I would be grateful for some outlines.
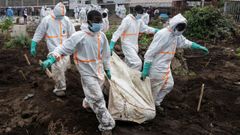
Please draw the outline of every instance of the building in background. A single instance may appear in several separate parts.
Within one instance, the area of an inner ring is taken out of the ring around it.
[[[12,7],[14,11],[14,14],[18,16],[22,16],[23,14],[23,10],[26,9],[29,15],[38,15],[40,14],[40,10],[42,6],[47,6],[48,8],[52,8],[59,2],[63,2],[66,6],[68,9],[69,0],[0,0],[0,9],[1,11],[6,9],[8,7]]]
[[[46,5],[52,6],[59,2],[65,2],[63,3],[68,4],[69,0],[0,0],[0,8],[4,8],[9,6],[17,8],[15,7],[29,7],[31,6],[36,7],[40,7]]]

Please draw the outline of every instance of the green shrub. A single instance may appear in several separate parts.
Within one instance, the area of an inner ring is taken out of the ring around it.
[[[153,36],[149,36],[148,34],[143,34],[139,36],[139,45],[140,49],[146,50],[151,43],[153,39]]]
[[[12,20],[9,18],[4,19],[1,23],[0,21],[0,28],[2,32],[4,32],[10,29],[10,28],[13,24]]]
[[[143,34],[139,36],[139,45],[140,49],[146,50],[151,43],[153,39],[153,35],[151,35],[143,33]],[[152,20],[149,24],[149,26],[154,28],[161,29],[163,28],[163,24],[161,20],[159,19],[155,19],[157,20]]]
[[[162,23],[161,19],[157,18],[159,19],[151,20],[151,23],[150,21],[149,26],[160,29],[164,28],[163,27],[163,21]]]
[[[225,15],[218,9],[212,6],[206,6],[208,7],[198,8],[193,8],[190,10],[185,12],[184,16],[187,18],[188,22],[188,26],[187,30],[185,34],[186,36],[191,38],[195,38],[207,41],[217,41],[215,40],[222,41],[229,41],[233,39],[239,32],[239,28],[232,18],[229,16]]]
[[[17,36],[13,38],[9,41],[4,44],[4,48],[28,48],[31,43],[31,40],[28,36],[20,35],[18,36]]]
[[[115,25],[111,25],[113,26],[110,26],[109,30],[107,31],[105,35],[106,35],[107,39],[110,41],[112,37],[112,35],[116,30],[117,29]]]
[[[240,57],[240,47],[236,49],[236,56],[239,57]]]
[[[113,33],[117,30],[118,26],[114,25],[113,25],[109,27],[111,28],[105,33],[107,34],[105,34],[109,42],[111,41]],[[119,38],[116,44],[120,44],[118,45],[122,44],[120,42],[120,38]]]

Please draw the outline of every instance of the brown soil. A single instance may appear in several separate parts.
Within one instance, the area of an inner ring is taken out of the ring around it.
[[[175,83],[174,89],[166,98],[163,103],[164,112],[158,112],[155,119],[141,125],[127,122],[118,122],[114,131],[114,135],[157,135],[162,134],[175,135],[179,134],[188,135],[235,135],[240,134],[240,85],[235,84],[240,81],[240,60],[236,58],[233,50],[237,47],[233,45],[219,46],[207,45],[210,49],[210,55],[203,57],[195,52],[186,51],[186,55],[189,69],[196,73],[196,75],[188,76],[180,76],[174,75]],[[74,66],[67,73],[67,96],[64,98],[57,98],[52,92],[54,83],[41,70],[38,64],[37,59],[45,59],[46,53],[42,52],[47,49],[45,47],[39,51],[36,59],[30,58],[32,65],[28,66],[23,56],[18,56],[18,50],[0,50],[0,134],[3,135],[68,135],[97,135],[101,133],[97,130],[98,123],[94,114],[85,111],[81,106],[84,95],[81,86],[80,77]],[[196,111],[201,86],[202,82],[206,85],[200,112]],[[28,94],[34,94],[34,96],[26,100],[23,98]],[[25,81],[19,71],[22,70],[26,76],[27,80]]]

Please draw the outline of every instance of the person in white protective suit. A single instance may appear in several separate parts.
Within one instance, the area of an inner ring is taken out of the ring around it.
[[[120,6],[117,4],[115,4],[115,11],[117,16],[120,17]]]
[[[124,18],[122,16],[123,12],[123,8],[122,5],[119,5],[118,8],[118,15],[120,18]]]
[[[31,52],[32,56],[36,56],[36,52],[37,44],[42,38],[46,38],[47,45],[49,52],[52,52],[55,48],[59,46],[61,47],[62,46],[64,41],[74,33],[75,33],[75,29],[72,23],[69,18],[65,16],[66,12],[66,9],[64,5],[60,1],[55,7],[52,13],[44,18],[43,19],[37,28],[31,43]],[[51,67],[53,76],[53,78],[55,81],[55,89],[52,91],[58,96],[65,96],[66,87],[65,74],[66,69],[70,66],[70,57],[68,56],[64,56],[60,58],[60,60]]]
[[[122,5],[119,5],[119,10],[118,8],[119,12],[119,17],[122,18],[122,8],[123,10]]]
[[[102,29],[102,32],[106,33],[108,31],[109,27],[109,23],[108,16],[107,12],[103,12],[102,14],[103,20],[103,25],[101,31]]]
[[[77,20],[79,16],[79,9],[77,5],[74,9],[74,14],[75,20]]]
[[[110,11],[106,8],[102,11],[108,13]]]
[[[92,9],[93,11],[93,6],[92,5],[88,5],[86,10],[87,12],[87,13],[91,11]]]
[[[142,16],[142,19],[145,24],[148,25],[150,20],[149,14],[145,12]]]
[[[115,31],[112,37],[110,44],[111,54],[113,50],[115,45],[120,36],[121,38],[121,42],[123,53],[125,56],[125,62],[130,68],[135,69],[140,71],[142,67],[142,60],[139,58],[138,53],[139,49],[138,44],[138,40],[139,34],[140,32],[151,33],[155,33],[159,30],[145,25],[141,18],[143,13],[143,9],[142,6],[139,5],[135,7],[135,10],[137,14],[134,16],[131,14],[127,15],[122,21],[120,26],[118,27],[117,31]]]
[[[87,13],[86,8],[82,8],[79,14],[80,14],[80,24],[88,22],[87,21]]]
[[[101,6],[97,5],[96,6],[96,10],[100,12],[101,10]]]
[[[141,77],[143,81],[148,75],[149,75],[151,82],[151,87],[157,111],[158,110],[163,110],[163,109],[160,105],[164,98],[173,88],[174,82],[171,71],[170,67],[172,59],[173,59],[176,51],[176,48],[187,48],[198,49],[202,51],[206,54],[208,53],[208,49],[194,42],[190,41],[183,36],[182,34],[185,30],[187,25],[187,20],[180,14],[178,14],[171,19],[168,26],[164,28],[157,33],[155,35],[153,40],[146,53],[144,57],[144,65]]]
[[[104,72],[106,72],[107,77],[111,80],[110,63],[110,51],[107,38],[104,33],[100,31],[101,29],[102,17],[101,13],[95,10],[93,10],[88,13],[88,22],[89,28],[77,32],[64,42],[62,47],[57,47],[53,52],[48,55],[48,59],[44,61],[42,65],[43,69],[47,68],[52,64],[56,62],[59,57],[74,54],[75,63],[78,70],[81,76],[81,80],[85,96],[85,98],[83,101],[83,107],[86,108],[90,107],[94,112],[100,124],[99,126],[99,130],[102,131],[102,135],[111,135],[111,130],[115,127],[115,122],[106,107],[106,104],[104,98],[103,91],[102,91],[105,78],[104,77]]]
[[[40,12],[40,16],[42,20],[46,15],[46,9],[43,5]]]
[[[120,17],[123,18],[126,16],[126,9],[124,5],[121,5],[121,10],[120,14],[121,12]]]
[[[23,14],[24,19],[24,23],[27,24],[28,16],[28,14],[27,9],[24,9]]]
[[[46,16],[50,15],[52,11],[52,9],[50,8],[46,8]]]

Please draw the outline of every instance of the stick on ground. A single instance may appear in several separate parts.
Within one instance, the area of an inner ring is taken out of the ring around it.
[[[206,68],[209,64],[211,60],[211,57],[205,65]]]
[[[24,56],[29,66],[30,64],[31,66],[31,64],[28,58],[27,54],[24,54]]]
[[[50,79],[52,77],[52,73],[50,72],[48,68],[45,70],[45,72],[48,76]],[[40,66],[42,63],[42,61],[40,59],[39,62]]]
[[[198,107],[197,108],[197,112],[199,112],[200,111],[201,103],[204,91],[204,89],[205,85],[203,84],[202,83],[201,92],[199,98]]]
[[[20,75],[21,74],[25,81],[26,80],[27,80],[25,75],[22,70],[19,70]]]

